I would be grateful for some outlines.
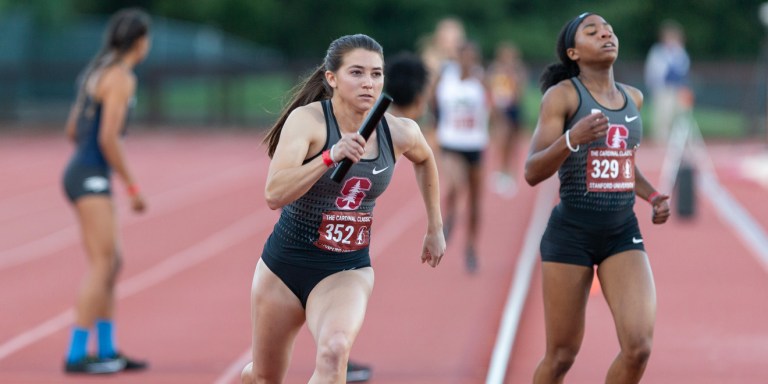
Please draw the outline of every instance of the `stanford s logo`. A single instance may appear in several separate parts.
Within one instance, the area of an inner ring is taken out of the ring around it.
[[[364,197],[366,196],[365,192],[371,189],[372,184],[369,178],[355,177],[350,177],[345,183],[341,190],[342,196],[336,198],[336,205],[339,209],[346,210],[354,210],[359,207]]]
[[[628,149],[627,140],[629,135],[629,131],[627,127],[623,125],[610,125],[606,137],[606,143],[607,147],[617,149]]]

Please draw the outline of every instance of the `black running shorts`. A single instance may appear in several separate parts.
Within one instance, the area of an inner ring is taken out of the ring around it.
[[[629,250],[636,250],[645,251],[642,237],[634,211],[630,208],[619,212],[604,212],[584,210],[568,207],[560,203],[553,210],[546,229],[541,241],[540,248],[542,261],[572,264],[590,267],[598,265],[611,256]]]
[[[92,167],[70,164],[65,171],[63,179],[63,185],[65,193],[70,201],[74,202],[79,198],[86,195],[100,195],[111,196],[111,188],[110,173],[108,169],[101,167]]]
[[[267,241],[264,247],[261,258],[265,264],[297,297],[300,301],[302,306],[306,308],[307,300],[311,292],[320,281],[329,276],[341,271],[359,269],[371,266],[368,248],[353,252],[341,253],[334,253],[318,249],[314,251],[299,250],[286,247],[282,240],[273,233]]]
[[[482,162],[483,156],[483,150],[459,150],[443,147],[441,147],[441,151],[445,153],[452,153],[458,155],[467,165],[472,166],[478,165]]]

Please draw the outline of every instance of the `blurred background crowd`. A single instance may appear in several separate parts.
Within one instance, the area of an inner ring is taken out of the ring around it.
[[[274,120],[291,86],[318,63],[330,41],[343,34],[364,33],[376,38],[385,48],[385,57],[401,51],[419,52],[426,58],[434,45],[436,24],[449,15],[462,23],[467,37],[478,43],[486,69],[493,61],[499,47],[505,46],[523,63],[528,75],[520,95],[525,127],[530,129],[536,118],[540,95],[536,82],[541,69],[554,59],[554,42],[562,22],[585,10],[597,11],[613,24],[621,45],[616,78],[644,90],[646,97],[660,97],[649,69],[652,49],[665,25],[677,31],[688,57],[679,79],[695,99],[697,119],[705,136],[726,138],[765,137],[767,48],[766,29],[760,18],[761,0],[713,1],[674,1],[656,0],[603,2],[599,1],[529,0],[387,0],[345,1],[337,0],[203,0],[187,1],[165,0],[0,0],[0,130],[61,128],[75,92],[76,75],[97,50],[107,18],[118,9],[129,6],[141,6],[153,15],[153,50],[147,62],[137,68],[141,84],[132,121],[150,130],[168,126],[261,129]],[[643,115],[650,114],[657,105],[648,103]]]

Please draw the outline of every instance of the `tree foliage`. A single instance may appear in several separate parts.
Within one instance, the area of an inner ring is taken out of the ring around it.
[[[594,0],[575,2],[568,0],[486,0],[478,1],[456,0],[199,0],[189,1],[167,0],[67,0],[57,1],[39,0],[46,3],[67,4],[78,13],[110,13],[124,6],[140,6],[157,15],[213,25],[225,31],[274,48],[293,58],[320,58],[331,41],[340,35],[354,33],[366,33],[377,39],[389,53],[404,49],[415,50],[420,38],[431,32],[437,20],[447,15],[457,16],[464,21],[470,38],[479,42],[487,55],[499,40],[515,41],[528,58],[552,59],[557,32],[570,18],[586,10],[601,14],[612,24],[620,40],[624,58],[643,58],[657,36],[656,29],[663,19],[676,19],[686,29],[689,52],[697,59],[754,59],[766,32],[756,16],[763,0],[635,0],[609,2]],[[0,10],[11,0],[0,0]]]

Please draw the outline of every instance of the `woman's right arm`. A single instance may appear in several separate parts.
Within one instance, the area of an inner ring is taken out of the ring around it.
[[[325,142],[325,124],[322,111],[306,106],[298,108],[291,113],[283,126],[278,143],[270,163],[265,190],[265,196],[267,204],[271,209],[278,209],[296,200],[302,196],[324,175],[328,168],[322,157],[318,156],[310,162],[303,164],[310,151],[316,151],[312,144]],[[359,161],[364,153],[365,140],[358,133],[344,135],[336,145],[333,154],[333,161],[338,162],[347,157],[355,162]]]
[[[562,82],[547,91],[542,99],[539,118],[532,138],[530,151],[525,164],[525,178],[529,185],[534,186],[552,176],[569,156],[571,152],[567,145],[566,136],[563,132],[567,118],[575,112],[579,102],[575,89],[569,82]],[[569,136],[571,146],[585,145],[598,138],[605,135],[608,128],[608,119],[603,113],[585,116],[571,128]]]
[[[567,115],[567,107],[565,88],[561,84],[548,89],[542,98],[538,122],[531,140],[531,145],[525,165],[525,178],[529,185],[534,186],[552,176],[570,154],[563,132]]]

